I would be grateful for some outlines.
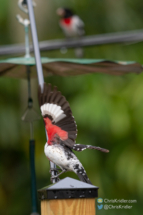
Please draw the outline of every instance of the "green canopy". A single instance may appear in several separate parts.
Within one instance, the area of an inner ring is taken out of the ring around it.
[[[72,76],[84,74],[95,73],[105,73],[113,75],[121,75],[129,73],[139,73],[143,71],[143,68],[141,64],[131,61],[126,62],[122,61],[114,61],[99,59],[74,59],[50,58],[42,57],[41,60],[42,63],[44,76],[53,75],[68,76]],[[31,66],[31,77],[37,77],[36,69],[35,67],[36,63],[35,62],[35,58],[32,57],[28,58],[23,57],[20,57],[16,58],[12,58],[4,60],[0,60],[0,76],[6,76],[16,78],[27,78],[26,68],[26,64],[27,65]]]

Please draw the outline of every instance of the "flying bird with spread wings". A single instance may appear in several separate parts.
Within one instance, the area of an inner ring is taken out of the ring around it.
[[[106,153],[110,151],[109,150],[94,146],[89,145],[75,144],[75,140],[77,136],[77,126],[74,118],[69,104],[64,96],[57,89],[57,87],[52,88],[51,84],[45,85],[42,93],[40,86],[39,88],[38,95],[40,107],[44,122],[48,138],[48,140],[45,145],[44,150],[46,157],[55,164],[61,168],[61,172],[55,176],[50,177],[52,178],[56,178],[63,173],[67,171],[72,171],[76,173],[81,181],[92,184],[87,175],[85,169],[72,150],[80,152],[86,149],[95,149]]]

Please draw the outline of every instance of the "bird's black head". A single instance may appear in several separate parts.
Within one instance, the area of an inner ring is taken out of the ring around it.
[[[74,14],[72,10],[67,8],[64,8],[65,14],[64,18],[67,18],[73,16]]]
[[[72,10],[67,8],[59,8],[58,10],[57,8],[57,13],[60,17],[64,18],[68,18],[73,16],[74,14]]]
[[[22,3],[22,5],[27,5],[27,0],[23,0]]]

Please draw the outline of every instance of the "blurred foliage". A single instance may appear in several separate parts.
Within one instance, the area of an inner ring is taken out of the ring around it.
[[[131,210],[106,210],[97,211],[97,214],[117,214],[127,215],[142,214],[143,182],[143,116],[142,112],[143,108],[143,74],[137,75],[112,76],[101,74],[94,74],[85,76],[69,77],[66,78],[53,76],[45,79],[45,81],[57,85],[59,90],[65,95],[70,104],[78,126],[78,132],[77,143],[96,145],[110,149],[110,154],[104,154],[98,151],[87,150],[80,153],[76,153],[78,157],[83,164],[91,181],[97,186],[99,186],[99,197],[111,199],[136,199],[137,201]],[[1,77],[0,82],[0,170],[0,214],[10,215],[21,214],[21,215],[30,214],[31,210],[30,181],[29,160],[29,125],[21,122],[21,117],[27,105],[27,80],[22,81]],[[116,1],[110,0],[73,0],[67,1],[63,0],[59,1],[44,0],[36,2],[38,6],[35,11],[39,40],[45,40],[64,37],[58,25],[58,18],[55,13],[56,9],[61,6],[66,6],[72,8],[81,17],[85,24],[86,35],[141,29],[142,28],[143,12],[142,14],[143,2],[140,0],[133,1],[125,0]],[[23,30],[15,18],[15,14],[20,13],[23,17],[17,6],[17,0],[10,1],[6,0],[4,1],[0,0],[0,45],[24,42]],[[95,46],[91,48],[84,48],[85,58],[103,58],[113,60],[133,60],[143,64],[142,53],[143,42],[132,44]],[[35,122],[36,156],[37,189],[50,184],[49,164],[43,152],[43,148],[46,140],[42,119],[38,122]],[[64,55],[57,51],[53,51],[46,53],[42,53],[43,56],[56,57],[74,57],[74,50],[71,49]],[[39,109],[37,99],[37,79],[32,82],[32,93],[34,100],[34,105],[37,110]],[[78,178],[74,173],[66,173],[60,177],[68,176]]]

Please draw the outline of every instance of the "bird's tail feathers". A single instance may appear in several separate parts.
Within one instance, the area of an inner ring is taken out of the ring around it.
[[[76,144],[74,144],[72,148],[73,150],[78,151],[79,151],[79,152],[84,150],[87,149],[92,149],[101,151],[105,153],[108,153],[109,151],[110,150],[106,149],[100,147],[88,145]]]

